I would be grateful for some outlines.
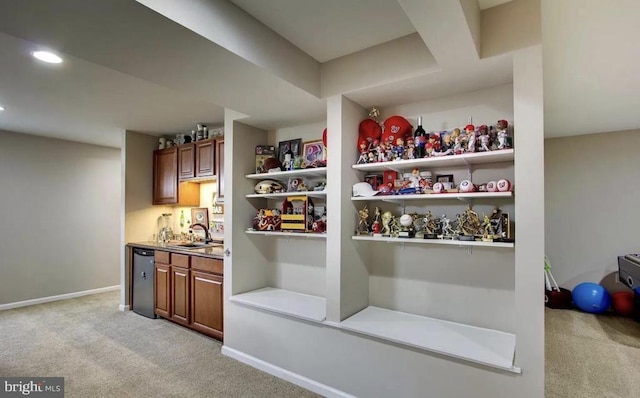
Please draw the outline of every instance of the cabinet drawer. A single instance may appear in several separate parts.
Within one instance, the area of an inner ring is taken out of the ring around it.
[[[192,268],[195,270],[220,274],[223,274],[223,261],[218,259],[207,258],[194,256],[192,258]]]
[[[160,251],[156,250],[154,254],[154,258],[155,262],[163,263],[168,264],[170,263],[169,254],[169,252]]]
[[[190,256],[181,254],[171,253],[171,265],[177,266],[185,268],[189,268],[189,257]]]

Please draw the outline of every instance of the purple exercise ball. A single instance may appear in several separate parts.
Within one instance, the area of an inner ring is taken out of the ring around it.
[[[604,287],[596,283],[588,282],[584,282],[579,284],[573,289],[572,296],[574,302],[579,309],[588,313],[599,314],[605,312],[609,307],[611,303],[611,299],[609,294]]]

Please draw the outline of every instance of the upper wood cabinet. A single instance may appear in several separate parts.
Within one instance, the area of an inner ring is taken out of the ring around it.
[[[195,177],[203,177],[214,176],[216,172],[215,154],[216,150],[216,141],[212,139],[195,142]]]
[[[195,144],[190,143],[188,144],[180,145],[178,148],[178,171],[179,179],[182,180],[196,177],[195,176]]]
[[[154,151],[154,161],[153,202],[154,205],[165,204],[174,204],[178,202],[178,180],[177,178],[178,152],[176,147]]]
[[[223,201],[224,199],[224,139],[216,141],[216,156],[217,178],[217,188],[218,200]]]
[[[200,188],[199,184],[183,182],[179,183],[178,174],[178,146],[154,151],[154,167],[153,171],[154,175],[153,184],[153,205],[166,205],[177,204],[183,206],[192,206],[197,207],[200,203]]]

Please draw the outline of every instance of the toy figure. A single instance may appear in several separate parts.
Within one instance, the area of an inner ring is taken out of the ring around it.
[[[453,149],[453,153],[456,154],[462,154],[464,151],[462,142],[462,138],[459,134],[457,137],[455,137]]]
[[[374,213],[374,217],[372,225],[372,231],[374,235],[375,236],[379,236],[381,227],[380,224],[380,219],[381,215],[379,207],[375,207]]]
[[[471,124],[467,124],[469,125],[465,126],[465,131],[467,139],[467,147],[466,152],[475,152],[476,150],[476,141],[475,126]]]
[[[415,167],[412,171],[411,175],[409,178],[409,183],[408,187],[413,188],[420,188],[420,174],[418,169],[416,168]]]
[[[389,224],[390,229],[391,233],[391,236],[396,237],[398,237],[400,233],[401,229],[400,225],[397,218],[393,215]]]
[[[481,227],[479,216],[469,205],[466,210],[462,213],[458,219],[458,226],[460,230],[461,235],[460,240],[475,240],[475,235],[479,234]]]
[[[441,151],[441,145],[440,136],[437,134],[433,133],[429,135],[429,139],[428,143],[430,143],[431,144],[433,148],[433,152],[438,153]]]
[[[410,138],[407,141],[407,148],[405,156],[406,159],[415,159],[415,147],[414,140]]]
[[[450,134],[444,134],[443,137],[442,141],[440,154],[443,155],[449,155],[453,153],[453,149],[454,143]]]
[[[376,155],[372,152],[369,152],[368,155],[368,163],[374,163],[376,159]]]
[[[381,215],[382,225],[382,231],[381,231],[383,236],[391,236],[391,222],[393,217],[391,212],[390,211],[386,211]]]
[[[404,147],[404,142],[403,138],[399,137],[396,140],[396,144],[394,148],[393,149],[394,153],[393,160],[402,160],[404,155],[405,148]]]
[[[358,212],[359,216],[359,220],[357,229],[357,233],[360,235],[365,235],[369,233],[369,225],[367,220],[369,216],[369,212],[367,207],[365,206]]]
[[[481,130],[481,133],[478,138],[479,142],[479,150],[484,152],[485,151],[490,151],[489,146],[489,139],[488,130],[485,129],[483,133]]]
[[[440,220],[441,232],[441,233],[438,237],[438,238],[445,239],[453,239],[454,232],[455,232],[451,225],[451,221],[447,217],[444,213]]]
[[[505,120],[500,120],[497,122],[498,134],[497,132],[498,142],[498,149],[505,149],[509,148],[508,139],[508,130],[507,132],[508,126],[508,122]]]
[[[388,160],[386,156],[386,146],[384,142],[380,142],[377,148],[376,147],[377,157],[377,162],[384,162]]]
[[[360,142],[359,147],[360,155],[357,164],[361,164],[368,163],[369,156],[368,155],[368,146],[367,142],[363,140],[363,141]]]

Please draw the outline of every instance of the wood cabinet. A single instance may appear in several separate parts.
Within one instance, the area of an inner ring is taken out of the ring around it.
[[[178,189],[177,168],[178,152],[176,147],[154,151],[154,161],[153,200],[153,205],[170,204],[174,204],[178,202]]]
[[[156,262],[155,266],[154,285],[154,291],[155,313],[159,316],[167,318],[170,316],[170,266]]]
[[[204,272],[192,270],[191,273],[191,327],[196,330],[219,339],[223,339],[223,277]]]
[[[202,177],[214,176],[216,172],[215,165],[216,167],[215,159],[216,145],[216,141],[212,139],[195,142],[195,178]]]
[[[216,156],[217,178],[217,195],[219,201],[224,201],[224,139],[216,141]]]
[[[171,268],[171,304],[170,319],[180,324],[188,325],[190,320],[189,312],[190,308],[189,302],[190,298],[189,289],[190,282],[189,269],[173,266]]]
[[[192,206],[197,207],[200,203],[200,188],[199,184],[184,182],[179,182],[178,173],[178,146],[154,151],[154,167],[153,172],[154,176],[153,183],[153,205],[170,205],[175,204],[183,206]]]
[[[182,180],[196,177],[195,176],[195,144],[190,143],[188,144],[180,145],[178,148],[178,171],[179,179]]]
[[[223,261],[219,259],[155,250],[155,278],[154,291],[155,311],[157,315],[218,339],[223,340]]]

